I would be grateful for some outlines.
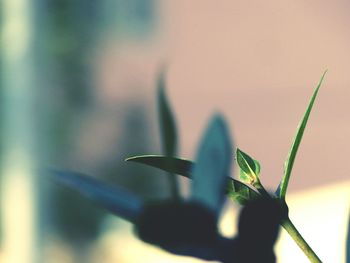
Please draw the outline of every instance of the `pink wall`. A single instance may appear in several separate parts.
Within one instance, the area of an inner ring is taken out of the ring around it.
[[[202,130],[213,111],[217,110],[223,112],[232,128],[232,133],[238,146],[262,162],[262,182],[275,189],[283,172],[283,165],[298,123],[302,116],[315,86],[325,69],[329,70],[310,119],[296,162],[291,184],[292,190],[330,182],[349,179],[347,164],[350,153],[350,122],[348,116],[350,109],[350,73],[350,55],[349,51],[350,39],[348,7],[347,1],[339,0],[329,2],[313,1],[247,1],[171,0],[158,2],[160,16],[156,34],[149,40],[141,42],[111,42],[101,53],[99,64],[100,94],[101,102],[113,104],[133,96],[142,96],[152,104],[155,96],[154,79],[158,66],[165,62],[168,66],[168,93],[177,116],[181,137],[181,152],[183,157],[192,158]],[[136,89],[125,89],[131,85]]]

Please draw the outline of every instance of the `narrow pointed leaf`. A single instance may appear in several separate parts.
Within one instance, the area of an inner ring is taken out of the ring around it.
[[[51,170],[50,174],[55,181],[69,187],[83,195],[91,200],[96,202],[100,205],[114,214],[127,220],[133,222],[135,222],[142,211],[143,203],[138,197],[124,190],[117,188],[109,186],[89,176],[80,173],[55,170]]]
[[[169,172],[183,176],[191,179],[191,171],[195,165],[192,161],[188,160],[171,157],[162,156],[158,155],[144,155],[142,156],[136,156],[126,159],[126,161],[135,162],[147,165],[156,168]],[[233,178],[229,177],[229,181],[227,185],[226,192],[232,200],[239,201],[230,197],[236,192],[240,196],[246,197],[253,198],[259,195],[256,191],[251,188],[243,183]],[[248,191],[249,195],[245,193]]]
[[[285,163],[284,177],[282,179],[280,186],[280,197],[281,199],[285,199],[285,197],[287,190],[292,170],[297,152],[305,130],[311,111],[318,93],[324,78],[327,71],[325,71],[322,76],[315,90],[307,108],[302,120],[298,127],[297,132],[294,139],[289,153],[287,159]]]
[[[159,76],[158,81],[158,107],[160,128],[160,132],[162,140],[163,151],[166,156],[172,157],[177,155],[177,134],[176,123],[165,93],[165,82],[164,71],[162,71]],[[176,177],[169,173],[169,180],[171,191],[173,198],[179,199],[180,195],[179,190],[179,186]]]
[[[193,163],[192,162],[188,160],[165,156],[157,155],[140,155],[142,156],[137,156],[131,157],[126,159],[126,161],[133,162],[141,163],[144,164],[157,168],[170,173],[175,174],[184,175],[182,176],[190,177],[190,175]]]
[[[244,152],[237,148],[236,153],[236,160],[240,168],[240,179],[244,182],[253,185],[257,182],[259,182],[260,169],[260,165],[258,161],[254,160],[254,159]]]
[[[175,156],[177,153],[177,131],[174,116],[172,112],[165,93],[165,85],[164,72],[161,72],[158,79],[158,109],[159,113],[160,131],[162,138],[163,151],[166,156]]]

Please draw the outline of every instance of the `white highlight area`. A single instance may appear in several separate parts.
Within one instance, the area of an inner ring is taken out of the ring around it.
[[[345,262],[345,256],[346,236],[350,211],[350,181],[333,184],[293,194],[287,196],[287,200],[290,210],[290,217],[292,221],[302,235],[323,262]],[[296,244],[282,228],[279,241],[276,248],[278,256],[278,262],[289,263],[308,263],[308,260]]]
[[[287,198],[290,208],[290,218],[303,236],[323,262],[345,262],[345,253],[346,235],[350,209],[350,181],[336,184],[320,187],[309,190],[288,194]],[[153,246],[145,244],[140,241],[132,234],[131,226],[126,222],[124,228],[120,226],[125,224],[111,216],[106,225],[106,229],[93,253],[97,263],[101,260],[101,255],[104,255],[104,260],[109,259],[112,260],[107,262],[117,262],[121,263],[132,262],[136,263],[179,262],[193,263],[206,262],[188,257],[175,256],[161,250]],[[308,259],[283,228],[281,229],[279,241],[276,246],[277,262],[286,263],[309,263]],[[228,205],[220,223],[220,230],[224,235],[231,236],[236,230],[238,215],[237,206]]]
[[[20,158],[16,158],[17,161],[22,161],[18,166],[12,165],[3,170],[4,173],[11,177],[11,180],[6,180],[2,188],[3,192],[4,202],[2,203],[3,211],[3,239],[4,237],[3,251],[4,263],[16,263],[31,262],[30,260],[34,258],[36,249],[34,247],[36,233],[35,232],[35,216],[33,212],[36,211],[35,206],[34,197],[32,191],[34,187],[28,179],[30,175],[31,170],[30,166],[25,165],[26,162]]]

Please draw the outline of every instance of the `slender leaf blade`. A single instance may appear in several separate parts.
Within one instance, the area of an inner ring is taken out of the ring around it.
[[[143,204],[142,200],[133,194],[121,189],[107,185],[89,176],[79,173],[69,171],[51,170],[50,173],[51,177],[54,181],[69,187],[74,190],[93,201],[94,201],[114,214],[127,220],[133,222],[135,222],[142,211]]]
[[[195,163],[189,160],[170,157],[158,155],[145,155],[141,156],[137,156],[131,157],[126,159],[126,161],[135,162],[143,164],[169,172],[183,176],[191,179],[193,167],[195,166]],[[226,192],[231,199],[238,202],[239,201],[231,197],[236,191],[239,196],[253,198],[254,198],[260,195],[257,192],[245,184],[229,176],[230,181],[227,184]],[[248,190],[249,195],[245,194]]]
[[[158,88],[158,107],[160,128],[160,132],[162,140],[163,151],[166,156],[172,157],[177,155],[177,131],[175,119],[165,93],[165,77],[164,70],[162,70],[159,75],[157,84]],[[169,180],[172,196],[177,199],[180,199],[179,187],[176,176],[169,174]]]
[[[295,159],[300,144],[311,112],[313,106],[324,78],[327,71],[325,71],[322,76],[312,96],[305,113],[302,120],[297,129],[296,135],[295,136],[285,164],[285,166],[284,175],[280,185],[280,189],[279,193],[281,199],[285,199],[286,194],[291,174]]]
[[[165,93],[165,78],[163,70],[158,77],[158,109],[159,115],[160,131],[162,138],[163,151],[166,156],[175,156],[177,153],[177,132],[175,119]]]
[[[139,156],[135,156],[127,158],[126,161],[139,163],[154,167],[173,174],[177,174],[182,175],[186,177],[190,177],[191,171],[193,164],[191,161],[183,159],[178,158],[159,155],[141,155]]]

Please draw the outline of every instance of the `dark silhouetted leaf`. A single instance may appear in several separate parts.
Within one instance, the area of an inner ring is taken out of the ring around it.
[[[289,181],[294,163],[296,155],[306,127],[313,105],[324,78],[327,71],[325,71],[322,76],[315,90],[307,108],[302,120],[298,127],[297,132],[292,144],[291,148],[284,166],[285,167],[284,171],[284,175],[281,182],[280,187],[279,196],[281,199],[285,199],[285,197],[287,190]]]
[[[142,211],[143,203],[138,197],[124,190],[109,186],[89,176],[84,175],[80,173],[73,172],[52,170],[50,171],[52,176],[55,181],[65,185],[77,191],[81,194],[90,199],[94,201],[114,214],[127,220],[134,222],[138,217]]]
[[[165,83],[164,70],[160,72],[158,79],[158,106],[160,129],[160,133],[162,138],[162,142],[163,150],[164,154],[169,157],[173,157],[177,155],[177,134],[176,123],[165,93]],[[178,199],[180,198],[179,187],[176,177],[169,173],[169,181],[173,198]]]
[[[193,163],[189,160],[181,159],[173,157],[169,157],[160,155],[140,155],[142,156],[137,156],[131,157],[126,159],[126,161],[135,162],[145,164],[162,170],[168,172],[175,174],[178,174],[186,177],[190,177],[192,167]]]
[[[158,108],[159,114],[160,130],[162,138],[164,153],[167,156],[174,157],[177,153],[177,134],[176,123],[172,112],[165,94],[165,87],[164,72],[161,72],[158,79]]]
[[[207,207],[219,214],[225,198],[225,186],[231,170],[232,157],[233,153],[232,151],[233,147],[231,141],[229,131],[225,122],[225,121],[221,115],[216,114],[210,121],[208,126],[201,140],[197,153],[196,160],[196,164],[193,168],[192,174],[191,193],[190,198],[193,200],[199,201]]]

